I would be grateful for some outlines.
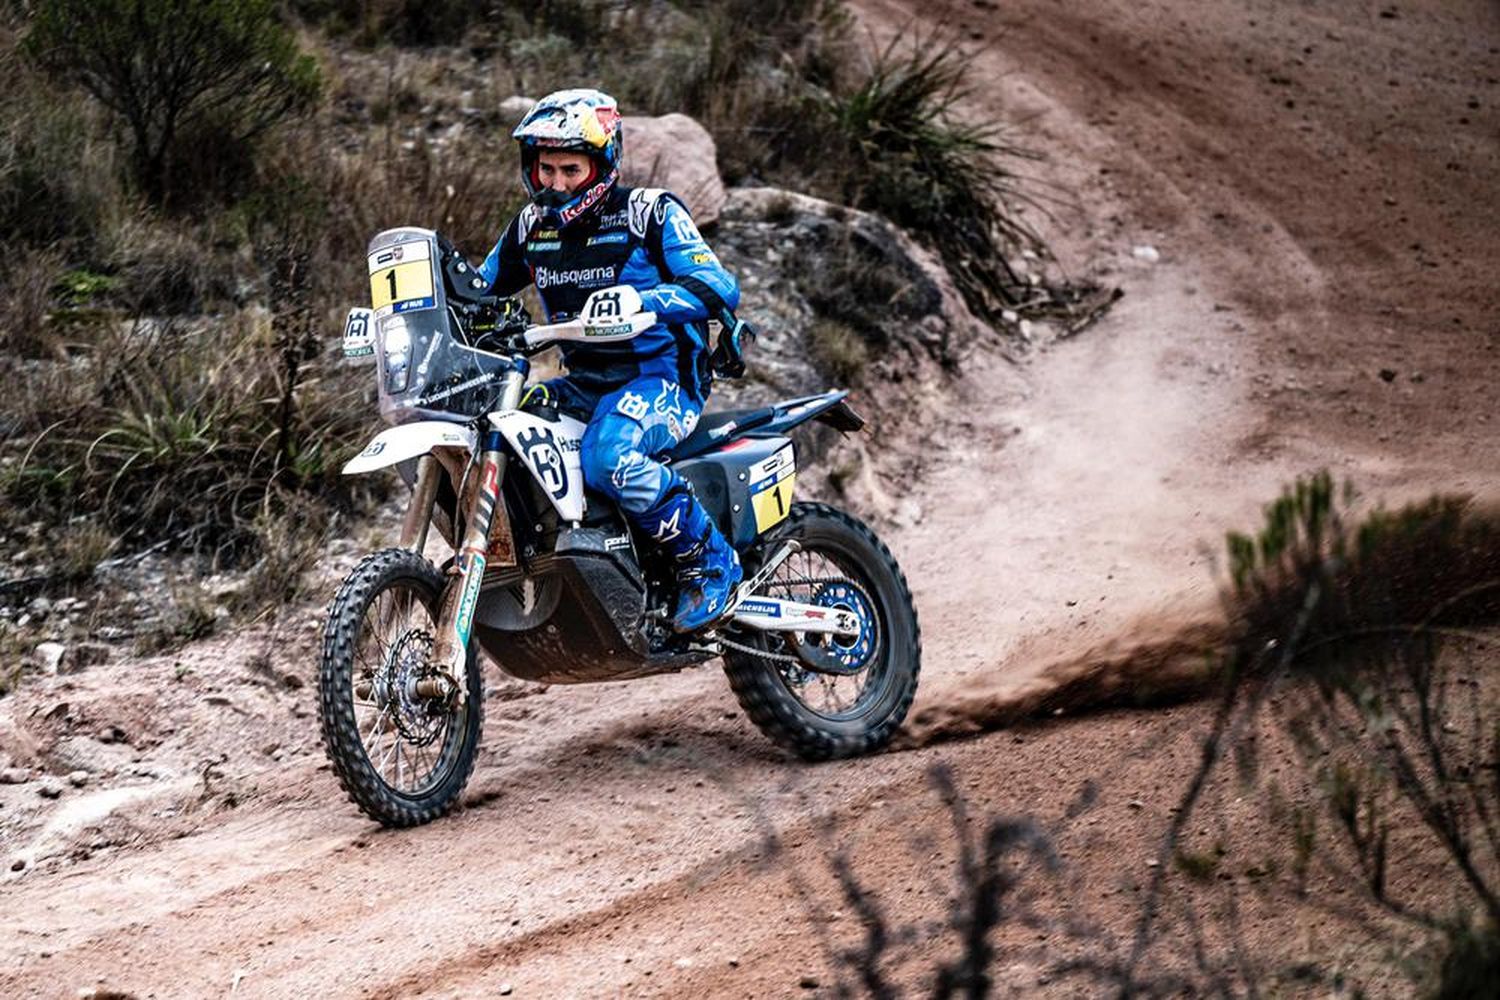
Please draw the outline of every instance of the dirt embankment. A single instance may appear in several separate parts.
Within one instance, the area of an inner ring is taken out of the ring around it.
[[[1046,224],[1072,267],[1106,269],[1127,295],[1104,323],[1022,368],[981,355],[943,401],[942,429],[913,444],[924,473],[895,486],[910,498],[904,521],[885,530],[912,579],[927,640],[923,683],[905,752],[811,768],[778,756],[744,723],[714,672],[494,701],[467,810],[428,829],[377,831],[344,802],[320,762],[304,699],[280,680],[213,702],[211,687],[255,672],[310,677],[310,643],[288,637],[199,651],[185,677],[169,662],[146,665],[139,683],[97,671],[8,702],[13,723],[38,726],[59,701],[103,714],[116,691],[186,690],[174,728],[204,760],[273,732],[258,762],[235,773],[188,769],[176,796],[114,804],[114,833],[98,833],[87,791],[64,790],[73,819],[46,834],[93,854],[11,874],[0,889],[0,993],[55,997],[102,984],[140,996],[471,995],[788,995],[855,981],[839,956],[865,940],[856,900],[840,888],[835,854],[900,924],[885,975],[918,987],[948,958],[959,818],[929,770],[943,764],[972,815],[1028,815],[1051,833],[1063,887],[1105,951],[1126,935],[1169,808],[1194,759],[1200,707],[1072,715],[1081,691],[1126,699],[1212,632],[1212,551],[1291,475],[1327,465],[1380,498],[1500,487],[1495,411],[1500,213],[1500,12],[1485,2],[1302,6],[1265,2],[1103,2],[1085,10],[1032,0],[1002,4],[869,3],[863,11],[875,30],[943,17],[991,43],[974,57],[978,114],[1023,118],[1075,199]],[[995,982],[1010,989],[1077,991],[1045,972],[1061,945],[1018,930],[1006,932]],[[1293,958],[1327,946],[1309,922],[1247,907],[1254,936]],[[150,766],[154,736],[122,750]],[[996,733],[1035,709],[1064,714]],[[34,790],[0,788],[7,814]],[[6,841],[7,860],[37,847]]]

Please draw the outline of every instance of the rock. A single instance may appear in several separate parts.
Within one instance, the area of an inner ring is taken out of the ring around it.
[[[536,103],[535,99],[529,97],[514,95],[501,100],[498,106],[498,110],[502,117],[508,121],[518,123]]]
[[[25,869],[27,864],[26,860],[22,858],[18,858],[11,864],[10,869],[13,872],[19,872]]]
[[[81,788],[88,784],[93,777],[87,770],[73,770],[67,775],[67,779],[70,784],[76,788]]]
[[[690,969],[693,965],[692,958],[684,957],[675,960],[674,967],[678,969]]]
[[[11,785],[25,784],[31,780],[31,775],[29,771],[23,768],[11,767],[0,771],[0,784]]]
[[[499,989],[499,995],[506,996],[513,994],[513,985],[509,983],[502,983]]]
[[[44,616],[48,614],[53,608],[53,601],[45,596],[37,596],[28,603],[27,608],[33,615]]]
[[[1381,379],[1388,383],[1393,381],[1396,377],[1398,373],[1394,369],[1386,368],[1380,369],[1378,374]]]
[[[1153,264],[1159,262],[1161,258],[1160,252],[1154,246],[1148,245],[1139,245],[1132,248],[1132,256],[1141,261]]]
[[[46,799],[56,799],[60,797],[63,791],[63,786],[56,779],[48,778],[39,783],[36,790],[38,795]]]
[[[1128,804],[1128,808],[1135,810],[1140,810],[1144,808],[1144,801],[1137,799],[1133,799]]]
[[[34,655],[44,672],[54,675],[60,672],[60,667],[67,649],[65,645],[59,642],[43,642],[34,648]]]
[[[727,195],[717,167],[716,148],[711,136],[701,124],[687,115],[674,113],[658,117],[625,117],[624,122],[624,145],[623,182],[629,186],[666,188],[684,201],[699,226],[707,225],[719,219],[726,205]]]
[[[106,663],[111,655],[111,647],[102,643],[84,642],[68,647],[59,664],[56,672],[60,674],[71,674],[80,672],[88,668]]]
[[[816,989],[820,984],[819,980],[814,976],[810,975],[803,975],[799,981],[799,987],[803,989]]]

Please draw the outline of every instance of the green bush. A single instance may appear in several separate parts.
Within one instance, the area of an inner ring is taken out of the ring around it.
[[[141,324],[100,347],[88,367],[67,374],[76,385],[74,398],[42,398],[8,450],[19,459],[7,466],[4,481],[11,518],[26,519],[90,515],[122,537],[126,551],[163,540],[235,561],[256,551],[257,521],[279,491],[322,497],[335,506],[354,500],[336,465],[353,441],[367,434],[370,414],[368,372],[343,368],[312,339],[272,318],[250,314],[234,320],[184,326]],[[66,422],[48,421],[44,406],[69,413]]]
[[[1008,162],[1038,159],[1038,155],[1012,141],[999,124],[966,121],[959,108],[969,96],[966,54],[954,43],[938,39],[900,36],[877,55],[867,73],[837,83],[831,91],[816,96],[807,115],[796,161],[825,196],[884,215],[939,251],[968,303],[978,314],[991,316],[1028,298],[1029,287],[1006,262],[1021,251],[1046,252],[1039,236],[1016,215],[1016,204],[1026,201]]]
[[[24,45],[31,56],[57,78],[78,84],[119,118],[125,129],[134,179],[153,205],[181,204],[192,191],[188,182],[202,182],[211,173],[202,163],[244,161],[254,140],[278,123],[313,107],[320,92],[320,74],[312,57],[299,53],[293,35],[278,21],[273,0],[38,0]],[[236,166],[230,173],[242,177],[243,170]]]

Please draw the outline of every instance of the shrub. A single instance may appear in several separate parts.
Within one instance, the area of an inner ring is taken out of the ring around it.
[[[374,46],[384,42],[410,46],[424,46],[461,43],[472,27],[484,25],[493,11],[486,8],[496,6],[464,0],[292,0],[288,5],[303,21],[318,25],[331,34],[351,36],[359,45]]]
[[[118,183],[112,145],[97,138],[96,117],[83,98],[46,86],[18,57],[18,44],[13,34],[0,25],[0,120],[6,124],[0,130],[0,229],[10,241],[44,247],[62,241],[89,246],[126,208]]]
[[[846,325],[836,320],[822,319],[814,322],[808,334],[809,351],[814,362],[820,370],[839,383],[850,383],[862,373],[869,357],[869,349],[860,335]]]
[[[29,251],[17,249],[0,261],[0,285],[8,290],[0,316],[0,348],[20,358],[38,358],[56,355],[61,348],[48,325],[53,302],[53,286],[65,269],[60,254],[50,250]]]
[[[119,118],[126,128],[133,176],[152,204],[165,205],[188,194],[178,169],[204,157],[231,160],[247,156],[247,146],[271,127],[312,107],[320,91],[319,72],[312,57],[300,54],[291,33],[277,21],[273,0],[38,0],[25,46],[34,59],[60,79],[77,83]],[[203,180],[201,165],[194,180]]]
[[[1175,811],[1162,851],[1183,854],[1195,811],[1222,762],[1234,758],[1240,793],[1258,778],[1257,727],[1273,723],[1300,761],[1292,778],[1272,779],[1273,820],[1289,830],[1286,868],[1305,892],[1310,869],[1353,891],[1364,910],[1333,904],[1368,934],[1385,920],[1425,942],[1425,960],[1407,964],[1435,996],[1465,996],[1468,983],[1491,981],[1500,945],[1500,830],[1494,811],[1496,774],[1500,772],[1500,638],[1500,514],[1457,498],[1441,496],[1391,512],[1378,509],[1356,524],[1351,518],[1352,492],[1323,473],[1295,483],[1266,508],[1264,526],[1254,535],[1230,534],[1226,600],[1235,632],[1225,658],[1225,685],[1198,767]],[[1161,914],[1165,872],[1158,871],[1145,898],[1125,984],[1153,960],[1147,956]]]
[[[255,553],[255,522],[276,488],[325,497],[335,505],[353,500],[334,463],[348,442],[364,435],[368,425],[367,373],[340,368],[320,351],[315,358],[289,345],[290,336],[265,317],[252,314],[192,328],[167,324],[139,324],[99,351],[84,384],[66,423],[51,423],[21,439],[22,460],[7,469],[5,485],[13,517],[91,515],[122,536],[127,547],[165,540],[233,562]]]
[[[1022,250],[1045,253],[1040,237],[1015,214],[1015,203],[1026,200],[1007,161],[1038,159],[1038,155],[1012,141],[999,124],[966,122],[958,112],[970,93],[966,85],[967,57],[955,42],[900,35],[876,56],[867,72],[815,98],[801,142],[802,165],[822,191],[855,206],[880,213],[939,250],[967,301],[981,315],[992,315],[1029,297],[1030,288],[1006,262]]]

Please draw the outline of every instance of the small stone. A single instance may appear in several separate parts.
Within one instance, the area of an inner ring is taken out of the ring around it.
[[[92,775],[87,771],[79,769],[71,772],[66,776],[68,781],[74,788],[81,788],[88,784],[92,779]]]
[[[1159,250],[1153,246],[1149,245],[1139,245],[1132,248],[1132,256],[1141,261],[1153,264],[1159,262],[1161,258]]]
[[[513,985],[509,983],[502,983],[499,989],[499,995],[506,996],[513,994]]]
[[[62,785],[55,780],[48,778],[37,785],[37,794],[45,799],[54,800],[60,797],[63,791]]]
[[[13,872],[18,872],[24,870],[27,864],[26,860],[18,858],[11,864],[10,869]]]
[[[11,785],[17,785],[26,783],[32,779],[30,773],[27,769],[16,767],[11,767],[0,771],[0,784]]]
[[[1158,859],[1152,858],[1146,861],[1146,866],[1150,868],[1155,868],[1159,867],[1159,863]]]
[[[1394,369],[1386,368],[1381,368],[1378,374],[1380,378],[1387,383],[1391,382],[1396,378],[1397,373]]]
[[[738,968],[740,963],[738,957],[730,957],[727,961],[728,966],[732,968]]]
[[[43,642],[35,647],[34,654],[45,673],[54,675],[58,673],[67,649],[64,644],[57,642]]]
[[[690,969],[693,965],[692,958],[684,957],[675,960],[674,967],[680,969]]]
[[[1128,808],[1135,810],[1140,810],[1144,808],[1144,801],[1137,799],[1133,799],[1128,804]]]
[[[799,987],[803,989],[816,989],[820,985],[819,981],[815,976],[809,975],[803,975],[799,981]]]

